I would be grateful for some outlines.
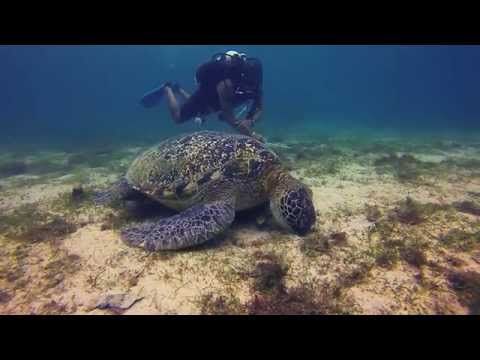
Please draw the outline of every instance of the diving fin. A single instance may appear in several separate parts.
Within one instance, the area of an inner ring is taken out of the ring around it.
[[[170,82],[166,82],[145,94],[140,101],[140,104],[144,106],[146,108],[151,108],[159,104],[161,101],[164,95],[165,91],[164,91],[166,86],[171,86]]]

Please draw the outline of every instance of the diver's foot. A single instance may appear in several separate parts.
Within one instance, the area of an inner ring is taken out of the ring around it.
[[[166,82],[154,89],[144,95],[140,101],[141,104],[146,108],[151,108],[159,104],[163,98],[165,94],[165,88],[168,87],[172,88],[172,83],[170,82]]]

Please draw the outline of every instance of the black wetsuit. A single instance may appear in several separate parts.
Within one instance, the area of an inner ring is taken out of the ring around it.
[[[180,115],[180,121],[184,122],[198,116],[202,117],[213,112],[217,112],[221,110],[220,101],[217,89],[218,84],[227,79],[231,80],[235,89],[235,93],[232,106],[235,107],[239,106],[250,100],[254,101],[248,116],[252,116],[255,109],[262,95],[263,72],[261,63],[258,59],[249,58],[244,61],[235,61],[231,63],[227,63],[224,59],[214,59],[201,65],[197,70],[196,77],[198,88],[185,103],[181,106]]]

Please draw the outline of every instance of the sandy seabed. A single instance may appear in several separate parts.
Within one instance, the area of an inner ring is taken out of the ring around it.
[[[220,238],[199,248],[186,251],[149,254],[141,249],[128,247],[120,240],[118,228],[112,220],[118,218],[119,209],[95,207],[89,203],[72,206],[70,199],[73,187],[95,188],[106,186],[118,178],[141,148],[125,148],[112,150],[103,163],[89,164],[92,154],[62,172],[61,166],[67,164],[72,153],[45,153],[29,157],[27,163],[35,163],[35,156],[60,164],[53,172],[24,173],[0,177],[0,282],[0,314],[243,314],[274,313],[351,314],[470,314],[479,312],[480,256],[480,217],[477,211],[480,197],[480,144],[473,142],[467,143],[448,141],[432,144],[412,144],[407,148],[398,141],[369,144],[330,140],[314,144],[309,139],[272,139],[271,148],[281,155],[292,174],[310,186],[319,219],[312,233],[303,238],[277,229],[262,210],[242,217]],[[64,219],[74,227],[68,231],[47,231],[40,226],[35,237],[11,218],[17,209],[45,213]],[[418,221],[404,220],[406,199],[438,206],[435,211],[420,214]],[[259,263],[281,264],[282,272],[259,273]],[[287,297],[291,291],[306,288],[310,289],[308,295]],[[257,284],[262,276],[270,277],[263,287]],[[0,160],[6,162],[16,156],[4,154]]]

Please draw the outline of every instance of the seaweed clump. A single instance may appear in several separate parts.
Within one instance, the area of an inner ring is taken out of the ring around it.
[[[323,254],[327,252],[334,246],[343,246],[347,244],[348,240],[347,234],[344,232],[336,232],[328,234],[325,234],[321,232],[315,232],[303,238],[300,246],[300,250],[305,256],[310,257],[314,257]]]
[[[45,266],[45,278],[46,282],[44,286],[45,289],[49,289],[54,287],[64,281],[66,275],[70,275],[80,270],[81,267],[80,262],[80,257],[77,255],[71,254],[58,259],[53,261],[49,263]]]
[[[237,297],[229,296],[215,296],[211,293],[201,298],[200,303],[201,305],[200,310],[201,314],[216,315],[321,315],[350,314],[355,310],[354,303],[350,300],[339,296],[333,288],[324,287],[320,294],[309,284],[303,284],[289,289],[283,288],[281,291],[273,293],[254,293],[251,299],[244,304],[240,303]]]
[[[443,161],[442,160],[442,164],[448,167],[458,168],[472,171],[476,171],[480,170],[480,160],[476,159],[447,159]]]
[[[48,240],[56,241],[61,240],[69,234],[74,233],[77,229],[76,225],[68,222],[63,218],[59,217],[54,217],[53,219],[45,224],[39,225],[34,226],[18,236],[19,239],[27,241],[31,243],[42,242]]]
[[[84,208],[93,205],[93,191],[90,189],[86,189],[79,185],[73,186],[71,191],[60,194],[52,201],[51,205],[53,209],[63,214],[67,214],[70,216],[74,215],[78,215]]]
[[[236,297],[228,296],[215,296],[212,292],[201,297],[199,301],[200,305],[200,313],[203,315],[245,315],[245,308]]]
[[[446,246],[454,248],[458,250],[467,251],[473,250],[480,242],[480,230],[475,233],[469,233],[459,229],[452,229],[445,234],[444,234],[439,237],[440,242]]]
[[[27,172],[27,166],[25,162],[21,161],[11,161],[13,162],[8,162],[0,165],[0,178],[14,176],[23,174]]]
[[[60,240],[69,234],[76,231],[76,226],[63,218],[58,216],[53,216],[52,214],[40,211],[36,205],[25,205],[14,210],[11,214],[0,216],[0,231],[5,233],[9,237],[16,240],[24,241],[28,243],[33,243],[42,242],[46,240]]]
[[[272,294],[254,294],[253,298],[245,304],[246,314],[253,315],[322,315],[349,314],[354,311],[354,303],[349,299],[344,298],[336,287],[325,286],[319,289],[315,289],[312,284],[304,284],[288,289],[282,289],[282,291]]]
[[[433,163],[425,162],[416,159],[413,155],[406,154],[399,156],[393,153],[376,160],[374,163],[378,174],[382,174],[390,172],[399,180],[403,182],[412,182],[418,180],[421,175],[429,170],[433,169],[437,165]]]
[[[12,296],[6,292],[2,290],[0,290],[0,304],[4,303],[8,303],[12,298]]]
[[[420,267],[428,263],[426,252],[430,247],[429,243],[423,240],[416,238],[402,238],[398,239],[387,237],[385,237],[380,240],[379,244],[372,249],[376,264],[381,267],[387,268],[391,268],[401,260],[402,260],[411,265],[416,267]]]
[[[466,213],[478,216],[480,216],[480,205],[472,201],[465,201],[461,202],[457,202],[452,205],[460,212]]]
[[[329,237],[323,233],[315,232],[303,238],[300,246],[300,250],[304,255],[308,257],[312,257],[317,256],[326,252],[330,247],[329,241]]]
[[[366,154],[370,154],[387,153],[392,154],[396,150],[395,145],[378,142],[371,143],[373,144],[360,145],[360,152]]]
[[[407,197],[407,200],[395,209],[386,217],[376,222],[369,232],[369,239],[374,242],[370,251],[377,265],[382,267],[389,268],[393,267],[398,261],[402,260],[413,266],[420,267],[427,264],[426,252],[430,247],[429,242],[419,237],[402,235],[405,231],[400,231],[399,224],[411,225],[417,225],[425,221],[433,212],[438,210],[438,206],[434,204],[420,204]]]
[[[32,163],[28,165],[27,169],[29,173],[37,175],[42,175],[51,173],[55,173],[62,172],[68,170],[69,170],[69,166],[65,164],[55,162],[47,160],[41,160]]]
[[[40,306],[39,312],[40,314],[51,315],[61,315],[73,312],[74,311],[68,311],[67,306],[54,300],[52,300]]]
[[[480,274],[472,271],[467,271],[465,272],[453,272],[448,275],[448,279],[452,287],[455,291],[460,302],[462,304],[468,307],[471,315],[480,315]]]
[[[48,215],[40,210],[36,204],[26,204],[17,208],[10,213],[2,215],[0,215],[0,232],[4,232],[11,233],[15,231],[24,232],[40,223],[44,222],[48,220]]]
[[[63,164],[54,162],[47,160],[40,160],[34,162],[18,161],[14,161],[5,163],[0,165],[0,178],[13,176],[26,174],[28,173],[34,175],[41,175],[63,171],[68,170],[68,166]]]
[[[72,189],[71,196],[71,200],[75,203],[80,203],[87,199],[87,195],[85,191],[82,186],[77,186]]]
[[[373,206],[367,205],[366,207],[366,211],[365,215],[367,220],[371,222],[375,222],[379,220],[382,216],[382,214],[378,207],[377,206]]]
[[[273,254],[265,254],[260,252],[254,255],[261,260],[256,264],[255,269],[251,275],[254,279],[251,291],[253,296],[244,306],[246,313],[250,315],[309,315],[332,314],[342,314],[350,312],[353,304],[347,304],[341,296],[341,290],[335,287],[325,286],[320,289],[315,289],[313,284],[303,283],[297,286],[290,288],[285,287],[284,279],[287,274],[289,269],[283,259]],[[344,233],[339,233],[332,236],[338,239],[346,237]]]
[[[316,289],[312,284],[302,283],[296,287],[287,288],[283,280],[289,271],[283,260],[274,254],[270,253],[257,252],[253,256],[258,260],[253,271],[244,274],[253,279],[250,289],[252,296],[250,300],[242,304],[235,296],[216,296],[209,294],[200,298],[201,314],[230,315],[238,315],[242,314],[253,315],[310,315],[333,314],[347,314],[352,312],[354,308],[353,303],[342,295],[338,286],[324,286]]]
[[[391,219],[396,219],[400,222],[404,224],[411,225],[417,225],[422,223],[428,219],[432,215],[436,212],[441,210],[445,210],[449,209],[449,205],[443,205],[428,203],[423,204],[418,202],[414,200],[410,197],[407,197],[406,200],[399,205],[390,216]]]
[[[284,289],[283,279],[288,271],[288,267],[280,258],[273,254],[264,254],[259,252],[254,255],[261,259],[256,265],[254,271],[249,275],[254,278],[253,287],[254,292],[270,293],[275,292],[282,292]]]
[[[67,160],[68,166],[73,167],[81,165],[86,165],[91,168],[104,167],[109,161],[108,157],[104,154],[97,154],[92,152],[90,153],[84,153],[74,154],[70,156]]]

